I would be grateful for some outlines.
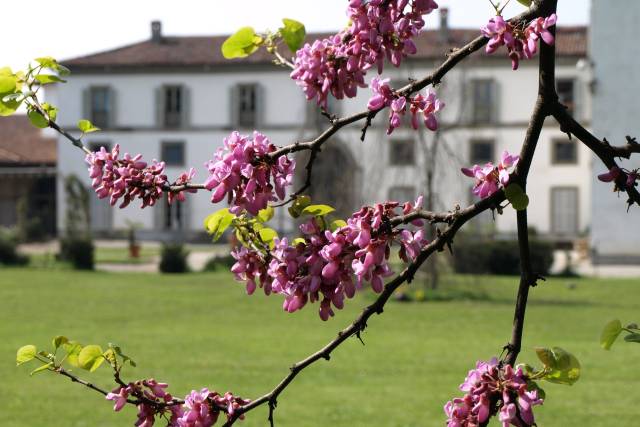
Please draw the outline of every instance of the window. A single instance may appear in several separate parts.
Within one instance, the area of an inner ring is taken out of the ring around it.
[[[494,151],[494,142],[491,140],[472,140],[470,143],[470,154],[469,159],[471,164],[475,164],[482,165],[495,160]]]
[[[492,80],[486,79],[472,80],[472,99],[473,103],[472,108],[472,122],[478,124],[492,123],[495,119],[494,114],[495,102],[494,98],[495,86],[495,82]]]
[[[110,89],[107,87],[91,87],[89,90],[89,114],[91,122],[97,127],[105,129],[110,127],[112,118],[112,113],[111,109],[112,105],[112,95]]]
[[[254,127],[257,123],[257,84],[240,84],[237,88],[237,125],[245,127]]]
[[[562,235],[575,235],[578,231],[578,188],[574,187],[557,187],[551,189],[551,229],[552,233]]]
[[[162,143],[161,150],[161,160],[165,162],[167,166],[184,166],[185,162],[185,146],[183,142],[166,142]]]
[[[574,83],[574,79],[558,79],[556,83],[559,102],[567,107],[567,111],[571,113],[575,113],[575,104]]]
[[[408,202],[413,202],[416,198],[416,191],[415,187],[409,186],[394,186],[389,189],[389,201],[396,201],[400,203]]]
[[[552,141],[552,164],[578,164],[577,153],[577,145],[573,141],[566,139],[559,140]]]
[[[184,109],[184,94],[181,86],[165,86],[163,89],[163,125],[167,128],[177,128],[183,125],[182,121]]]
[[[411,165],[415,164],[415,142],[412,140],[392,140],[389,142],[390,146],[390,164],[400,166],[407,165]]]

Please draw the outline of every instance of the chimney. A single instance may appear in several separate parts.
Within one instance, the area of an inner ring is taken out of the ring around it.
[[[162,25],[161,21],[152,21],[151,24],[151,41],[157,43],[161,43],[162,41]]]
[[[440,24],[439,33],[441,41],[448,42],[450,38],[449,31],[448,19],[449,9],[445,7],[439,9],[440,17]]]

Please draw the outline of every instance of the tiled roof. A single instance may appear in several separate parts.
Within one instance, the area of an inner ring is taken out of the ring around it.
[[[62,61],[65,65],[78,72],[95,70],[112,69],[179,67],[190,67],[199,68],[228,66],[239,62],[226,60],[220,52],[220,48],[227,36],[195,37],[170,37],[165,37],[159,42],[148,40],[107,51]],[[449,38],[447,43],[443,43],[439,30],[424,31],[415,41],[419,51],[413,58],[424,59],[440,59],[453,48],[462,46],[481,34],[478,29],[450,29],[448,32]],[[558,27],[557,32],[557,52],[559,56],[582,57],[587,56],[587,27]],[[244,59],[242,63],[269,63],[274,58],[262,49],[260,51]],[[327,34],[310,34],[307,39],[312,40],[327,36]]]
[[[8,117],[0,117],[0,165],[24,166],[31,165],[55,165],[57,161],[57,155],[56,142],[55,138],[48,138],[43,136],[42,130],[31,125],[26,115],[15,115]]]

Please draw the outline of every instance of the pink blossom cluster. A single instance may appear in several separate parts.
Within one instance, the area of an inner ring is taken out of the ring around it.
[[[191,183],[193,178],[195,175],[195,169],[190,167],[189,171],[181,173],[173,185],[178,186],[186,185]],[[172,204],[175,199],[183,203],[186,199],[184,192],[194,193],[198,190],[192,189],[186,189],[186,190],[174,192],[168,192],[168,203]]]
[[[554,36],[548,29],[557,24],[557,17],[555,13],[545,18],[540,17],[531,22],[528,26],[520,28],[504,20],[502,16],[498,15],[490,19],[487,25],[481,29],[483,35],[490,39],[486,48],[487,53],[491,54],[503,45],[507,47],[508,55],[512,61],[512,69],[517,70],[520,59],[531,59],[537,52],[539,38],[549,45],[553,45],[555,41]]]
[[[181,427],[210,427],[216,423],[222,408],[226,408],[227,419],[230,419],[241,406],[251,401],[239,398],[228,392],[222,395],[204,388],[199,392],[194,390],[186,396],[182,415],[178,418],[176,426]],[[244,420],[244,413],[238,418]]]
[[[219,149],[216,153],[214,159],[206,163],[210,174],[204,185],[207,190],[213,190],[212,202],[217,203],[226,197],[232,206],[229,211],[236,214],[245,210],[256,216],[260,210],[266,208],[269,201],[281,200],[285,199],[285,188],[292,183],[295,166],[295,161],[284,155],[273,161],[268,158],[269,153],[276,151],[276,146],[272,144],[266,136],[256,131],[252,137],[243,135],[234,130],[230,136],[224,139],[224,147]]]
[[[521,368],[514,369],[509,365],[501,366],[495,357],[488,362],[477,361],[476,369],[470,371],[460,389],[466,393],[463,397],[453,399],[444,406],[444,410],[448,418],[447,427],[476,427],[486,422],[492,414],[492,409],[496,404],[499,409],[499,419],[503,427],[511,425],[522,427],[535,425],[532,407],[543,403],[536,390],[528,391],[528,380]]]
[[[154,425],[157,416],[161,416],[166,420],[169,427],[209,427],[215,424],[221,411],[225,412],[229,420],[239,408],[251,401],[234,396],[229,392],[222,395],[216,392],[212,392],[205,388],[200,391],[193,391],[185,397],[184,404],[177,404],[171,395],[164,390],[169,386],[165,383],[159,383],[153,379],[131,383],[124,387],[119,387],[106,395],[106,399],[114,401],[114,410],[119,411],[124,407],[130,397],[139,402],[137,406],[138,410],[135,427],[150,427]],[[238,419],[244,419],[244,415],[240,415]]]
[[[496,166],[490,162],[483,166],[475,165],[471,168],[462,168],[461,170],[464,175],[474,178],[476,181],[473,189],[473,193],[481,198],[485,198],[496,192],[501,186],[506,187],[509,182],[510,177],[510,173],[517,165],[519,161],[519,156],[510,154],[505,150],[502,154],[500,163]]]
[[[140,402],[137,406],[137,420],[135,424],[136,427],[150,427],[154,425],[156,416],[165,416],[168,420],[169,426],[178,426],[177,422],[182,413],[181,405],[166,405],[173,401],[173,396],[164,390],[169,386],[165,383],[159,383],[153,379],[148,379],[129,384],[125,387],[119,387],[106,395],[106,399],[114,401],[114,410],[119,411],[124,407],[130,396]],[[146,400],[141,400],[142,396]]]
[[[415,231],[393,228],[390,221],[398,215],[397,209],[401,208],[404,215],[420,208],[422,201],[421,197],[413,204],[408,202],[402,206],[396,201],[364,207],[350,217],[346,225],[333,231],[326,230],[318,219],[313,218],[300,225],[302,237],[295,240],[292,246],[286,238],[275,240],[275,246],[267,255],[242,247],[231,252],[237,262],[231,268],[237,280],[246,282],[247,292],[252,294],[257,286],[257,280],[267,296],[273,292],[284,296],[283,310],[294,313],[310,302],[320,301],[319,314],[323,321],[334,315],[333,307],[342,310],[345,298],[352,298],[357,290],[362,288],[364,283],[369,283],[375,292],[380,293],[383,289],[383,279],[393,274],[389,265],[391,245],[396,241],[400,246],[400,258],[406,262],[413,260],[427,243],[422,229]],[[421,220],[415,220],[413,225],[422,226]]]
[[[119,207],[124,209],[133,199],[138,198],[142,200],[142,208],[155,205],[158,199],[162,197],[164,187],[167,183],[167,177],[164,173],[165,163],[154,161],[150,166],[143,160],[141,153],[133,156],[127,153],[122,158],[118,158],[120,147],[117,143],[112,150],[108,151],[102,146],[99,151],[88,154],[85,159],[89,166],[89,175],[92,180],[92,186],[100,199],[110,197],[110,205],[115,205],[119,198],[124,198]]]
[[[350,21],[349,26],[338,34],[322,40],[317,40],[312,44],[307,43],[296,52],[295,67],[291,76],[304,91],[308,100],[317,98],[317,103],[326,108],[329,92],[337,99],[356,97],[357,87],[366,87],[364,76],[370,67],[377,66],[378,73],[382,73],[385,58],[397,67],[404,57],[416,53],[416,47],[412,39],[421,31],[425,24],[423,17],[439,7],[434,0],[350,0],[347,15]]]
[[[629,188],[636,186],[636,182],[640,177],[640,170],[636,169],[631,171],[617,167],[612,167],[608,172],[598,175],[598,179],[603,182],[612,182],[616,181],[621,177],[625,177],[625,186]]]
[[[430,130],[435,131],[438,127],[438,122],[435,114],[443,108],[445,104],[438,99],[434,91],[428,91],[426,95],[418,94],[412,97],[399,96],[389,85],[389,79],[381,79],[375,76],[371,82],[370,86],[374,94],[370,99],[368,103],[368,109],[371,111],[376,111],[386,106],[390,107],[389,126],[388,124],[387,134],[391,134],[393,130],[399,127],[406,112],[409,111],[411,115],[411,125],[416,131],[419,127],[419,119],[418,114],[421,114],[425,125]]]

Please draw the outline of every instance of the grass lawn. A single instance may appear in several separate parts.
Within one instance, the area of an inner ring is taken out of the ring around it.
[[[181,397],[193,388],[209,387],[221,391],[231,390],[243,397],[254,398],[271,389],[286,373],[289,365],[321,347],[349,322],[374,296],[368,292],[358,297],[328,322],[320,322],[314,305],[294,314],[283,313],[279,296],[245,295],[242,286],[233,282],[227,273],[177,275],[84,273],[62,270],[0,269],[0,403],[0,426],[128,426],[135,420],[134,409],[117,415],[100,395],[49,373],[28,377],[29,367],[15,368],[15,350],[28,342],[44,348],[53,336],[63,334],[88,344],[115,341],[138,362],[139,367],[125,371],[125,379],[153,377],[170,383],[170,391]],[[457,387],[478,358],[487,359],[497,354],[510,337],[516,278],[464,278],[454,292],[438,292],[437,300],[424,303],[390,302],[382,316],[372,318],[364,336],[365,346],[353,338],[335,352],[330,362],[323,361],[303,372],[281,396],[276,414],[276,426],[444,426],[443,403],[460,393]],[[617,342],[609,353],[598,348],[598,337],[603,324],[618,316],[623,322],[640,321],[640,280],[550,279],[532,291],[521,361],[536,362],[533,346],[561,346],[577,355],[583,366],[583,377],[574,387],[546,384],[548,401],[536,411],[539,426],[637,426],[640,415],[640,369],[640,345]],[[249,414],[242,426],[266,426],[266,407]],[[106,388],[112,388],[107,368],[83,376]],[[453,294],[471,299],[447,299]]]

